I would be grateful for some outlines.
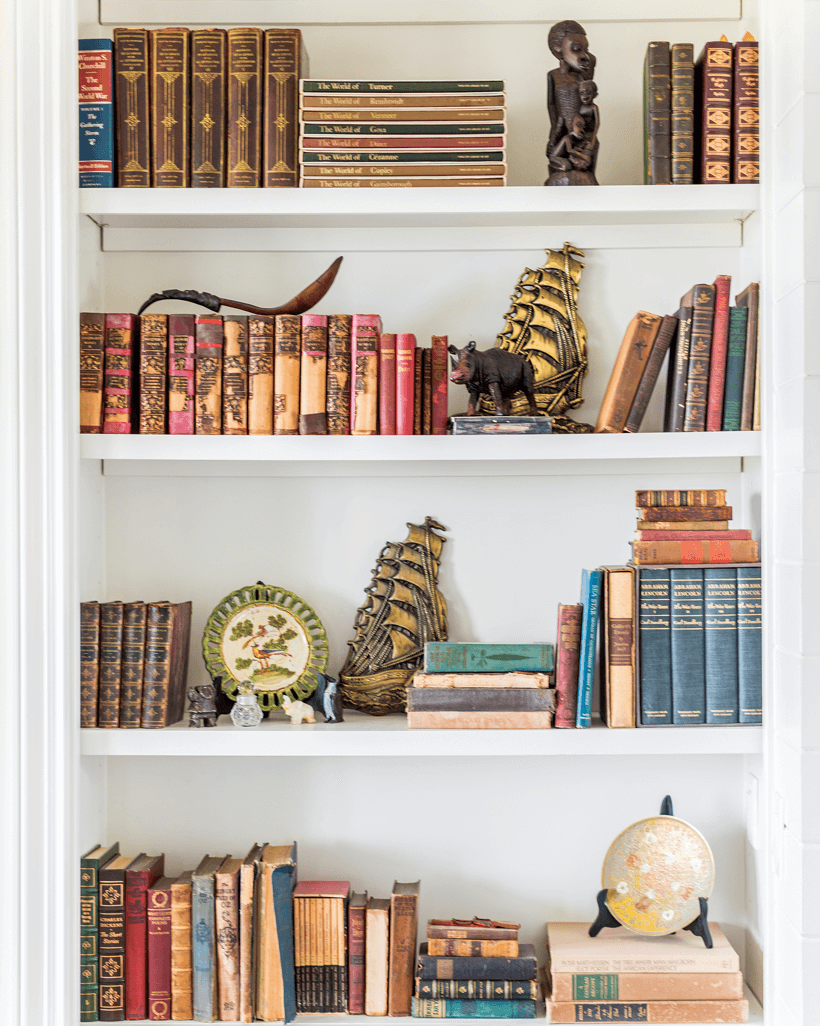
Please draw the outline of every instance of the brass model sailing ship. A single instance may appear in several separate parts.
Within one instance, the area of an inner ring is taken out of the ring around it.
[[[425,642],[447,640],[447,603],[436,586],[444,539],[434,532],[446,529],[428,516],[423,525],[408,524],[409,534],[403,543],[386,543],[379,555],[371,584],[365,590],[368,599],[359,609],[354,623],[355,637],[349,644],[349,654],[340,674],[340,687],[344,705],[376,716],[403,710],[406,705],[406,685],[422,663]]]
[[[593,430],[590,425],[578,424],[560,415],[581,406],[581,382],[587,370],[587,333],[577,309],[580,280],[584,265],[578,258],[585,255],[566,242],[562,251],[546,250],[547,260],[543,266],[534,270],[527,267],[517,282],[503,330],[497,337],[496,346],[517,353],[528,359],[534,370],[536,404],[540,411],[555,418],[552,429],[556,432],[587,432]],[[530,411],[523,392],[511,399],[511,415],[525,415]],[[491,402],[482,397],[480,411],[485,414],[493,413]]]

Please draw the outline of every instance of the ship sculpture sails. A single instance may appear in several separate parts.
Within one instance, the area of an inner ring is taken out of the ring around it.
[[[354,623],[355,637],[349,644],[349,654],[340,674],[340,686],[344,705],[376,716],[401,711],[406,707],[406,687],[413,674],[422,665],[425,642],[447,640],[447,611],[445,599],[436,586],[444,539],[434,532],[446,529],[428,516],[423,525],[408,524],[409,534],[403,543],[387,543],[379,554],[372,582],[365,590],[368,599],[359,609]]]
[[[546,250],[547,260],[543,266],[534,270],[527,267],[517,282],[503,330],[497,337],[496,346],[520,354],[529,360],[534,370],[536,403],[540,411],[555,418],[553,432],[585,432],[593,430],[591,426],[576,423],[560,415],[582,404],[581,383],[587,369],[587,333],[577,308],[580,280],[584,265],[578,258],[585,255],[566,242],[562,251]],[[524,393],[518,393],[511,401],[511,415],[526,415],[530,411]],[[479,412],[492,415],[494,407],[487,397],[482,397]]]

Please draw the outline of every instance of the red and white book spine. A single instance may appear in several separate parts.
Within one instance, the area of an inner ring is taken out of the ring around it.
[[[103,402],[103,434],[113,433],[130,434],[132,430],[133,408],[133,373],[137,320],[133,314],[105,314],[105,348]]]
[[[171,972],[171,922],[172,918],[171,887],[174,881],[163,876],[147,893],[147,961],[148,965],[147,986],[148,1019],[155,1021],[170,1020],[172,1011]]]
[[[726,363],[728,342],[729,308],[729,296],[732,276],[720,275],[715,279],[715,308],[713,324],[706,425],[706,431],[720,431],[722,426]]]
[[[414,387],[416,339],[414,334],[396,334],[396,435],[412,435],[414,431]]]
[[[351,435],[369,435],[376,434],[378,430],[378,340],[381,333],[382,322],[379,315],[354,314],[352,319],[351,338],[351,390],[350,397]]]
[[[396,334],[382,333],[379,337],[379,434],[384,435],[396,435]]]
[[[448,412],[448,336],[432,336],[431,351],[431,403],[432,407],[431,420],[431,435],[446,435]]]
[[[168,388],[168,434],[181,435],[191,435],[195,433],[195,315],[169,315],[169,332],[168,351],[169,355]]]

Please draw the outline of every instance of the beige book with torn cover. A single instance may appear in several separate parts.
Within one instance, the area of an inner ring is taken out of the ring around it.
[[[390,899],[369,898],[366,909],[365,946],[365,1015],[386,1016],[388,1005],[388,956]]]
[[[294,986],[294,957],[292,919],[292,893],[296,867],[296,843],[282,846],[266,845],[258,857],[255,902],[256,921],[254,966],[255,972],[256,1018],[263,1022],[292,1020],[296,1012]],[[283,929],[289,922],[291,930]]]

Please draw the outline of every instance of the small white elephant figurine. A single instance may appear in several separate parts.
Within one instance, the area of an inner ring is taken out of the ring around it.
[[[297,726],[303,723],[315,723],[314,711],[310,705],[300,701],[294,701],[288,696],[283,696],[282,701],[282,705],[292,724]]]

